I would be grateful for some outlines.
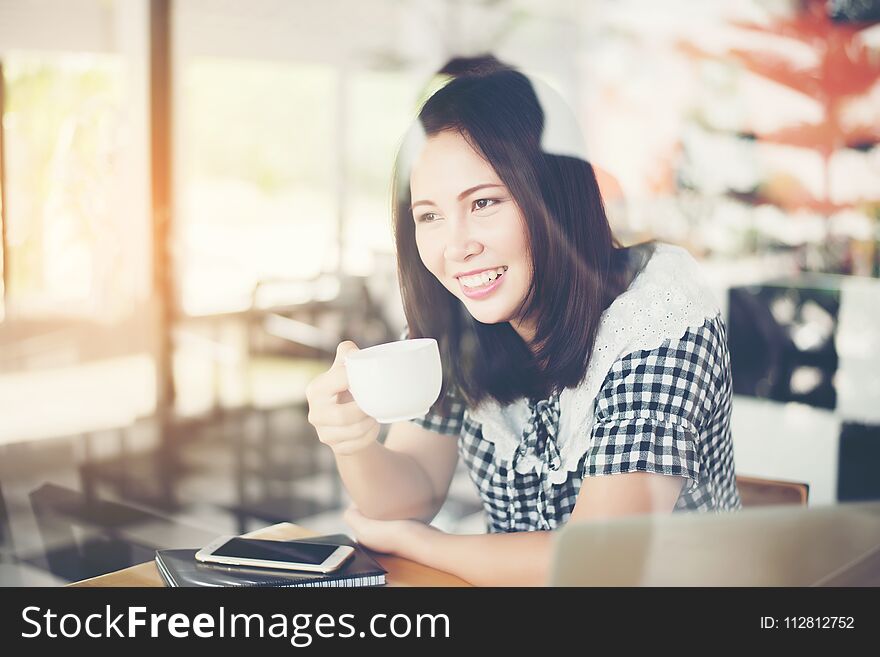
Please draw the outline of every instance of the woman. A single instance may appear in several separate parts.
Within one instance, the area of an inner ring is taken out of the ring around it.
[[[426,101],[398,159],[394,193],[394,224],[402,298],[410,337],[434,336],[440,345],[444,378],[441,397],[426,417],[392,425],[384,445],[377,442],[379,424],[360,410],[347,391],[344,356],[358,347],[350,342],[340,343],[333,366],[309,385],[310,420],[322,441],[333,449],[340,473],[354,503],[345,516],[361,543],[378,551],[394,553],[485,585],[541,585],[547,580],[553,530],[570,521],[683,510],[721,511],[739,508],[730,431],[730,369],[723,321],[693,259],[681,248],[663,244],[619,248],[611,233],[593,170],[576,144],[571,120],[543,87],[493,58],[455,62],[459,73]],[[444,501],[460,454],[482,499],[490,524],[486,535],[450,535],[428,525]]]

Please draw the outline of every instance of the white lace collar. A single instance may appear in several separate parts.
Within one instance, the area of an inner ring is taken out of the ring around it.
[[[594,416],[595,399],[612,365],[620,358],[635,351],[657,349],[666,339],[679,340],[689,328],[702,326],[706,319],[714,317],[720,309],[710,288],[705,284],[699,265],[687,251],[679,246],[658,243],[651,258],[626,291],[617,298],[603,314],[585,379],[575,388],[567,388],[560,393],[560,413],[556,444],[562,463],[556,471],[544,468],[536,457],[519,459],[515,470],[524,474],[534,469],[540,475],[545,469],[551,483],[562,485],[588,448]],[[530,414],[527,400],[523,398],[503,407],[496,400],[489,400],[467,413],[473,420],[482,424],[483,438],[494,444],[496,457],[503,463],[510,463],[523,438],[523,430]]]

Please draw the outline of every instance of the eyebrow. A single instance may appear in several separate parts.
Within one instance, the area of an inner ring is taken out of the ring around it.
[[[479,184],[463,191],[458,195],[457,200],[461,201],[468,196],[473,193],[484,188],[503,187],[503,185],[491,183],[482,183],[484,184]],[[418,205],[436,205],[433,201],[427,200],[421,200],[411,204],[411,211]]]

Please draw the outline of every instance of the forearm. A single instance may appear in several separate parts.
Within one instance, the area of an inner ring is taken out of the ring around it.
[[[436,499],[430,480],[420,465],[409,455],[391,450],[376,442],[360,451],[350,455],[335,455],[337,466],[344,485],[356,507],[367,517],[384,520],[407,519],[417,519],[430,522],[442,502]]]
[[[398,554],[404,557],[436,569],[451,573],[476,586],[543,586],[547,584],[552,552],[553,532],[543,531],[466,535],[447,534],[429,526],[416,529],[410,540],[404,541]]]

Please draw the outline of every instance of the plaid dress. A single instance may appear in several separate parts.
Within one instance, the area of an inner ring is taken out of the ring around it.
[[[720,313],[696,327],[690,327],[679,340],[666,339],[657,349],[635,351],[616,359],[607,374],[595,399],[593,420],[588,440],[578,440],[584,451],[561,485],[550,480],[563,464],[557,442],[560,423],[559,393],[542,400],[527,400],[528,418],[522,428],[520,442],[510,462],[497,457],[494,443],[484,438],[482,426],[453,393],[452,413],[445,417],[432,412],[411,421],[429,430],[459,437],[459,452],[478,491],[488,517],[488,532],[551,530],[562,526],[570,516],[585,478],[638,471],[681,476],[687,478],[673,511],[726,511],[742,508],[734,477],[733,447],[730,430],[732,386],[725,328]],[[523,473],[516,467],[521,459],[530,459],[539,465]]]

